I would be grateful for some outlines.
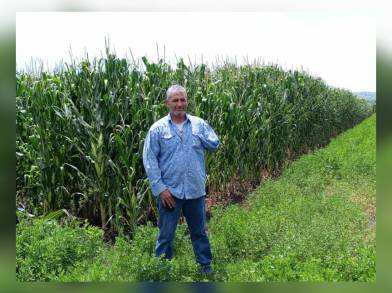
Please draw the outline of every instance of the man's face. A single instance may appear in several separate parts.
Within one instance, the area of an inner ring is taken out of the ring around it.
[[[166,106],[169,108],[171,114],[172,114],[176,116],[184,116],[187,108],[187,99],[183,94],[182,92],[175,92],[171,94],[170,98],[165,101]]]

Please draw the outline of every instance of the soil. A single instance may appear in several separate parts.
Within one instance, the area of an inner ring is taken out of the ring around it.
[[[267,170],[263,170],[260,175],[261,180],[244,181],[234,180],[229,184],[225,192],[213,191],[208,191],[206,199],[206,211],[207,221],[213,216],[211,211],[213,207],[218,205],[224,207],[234,204],[244,205],[246,199],[248,194],[254,191],[257,187],[261,185],[264,180],[268,179],[276,180],[281,175],[281,171],[277,170],[272,172],[268,172]]]

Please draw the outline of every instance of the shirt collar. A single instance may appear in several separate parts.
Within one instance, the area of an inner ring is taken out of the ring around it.
[[[171,118],[170,111],[167,116],[168,122],[169,120],[172,124],[173,123]],[[184,123],[185,123],[189,120],[188,117],[187,113],[185,113],[185,118]]]

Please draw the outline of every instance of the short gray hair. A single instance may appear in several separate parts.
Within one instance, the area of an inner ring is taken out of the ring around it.
[[[173,93],[176,92],[181,92],[184,96],[186,99],[187,97],[186,89],[183,86],[176,84],[169,87],[166,93],[166,100],[168,100]]]

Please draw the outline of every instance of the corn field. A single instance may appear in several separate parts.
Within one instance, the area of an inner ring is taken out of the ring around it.
[[[86,58],[78,62],[71,62],[54,72],[27,73],[18,72],[16,76],[16,121],[17,125],[16,142],[16,199],[18,208],[35,215],[43,215],[56,210],[63,209],[92,223],[117,232],[132,232],[136,225],[156,218],[155,202],[142,165],[142,152],[145,135],[151,124],[168,113],[164,103],[167,88],[174,83],[182,84],[187,90],[189,103],[188,112],[205,119],[215,130],[221,141],[220,150],[206,158],[208,191],[225,192],[234,181],[260,180],[262,174],[270,174],[282,168],[290,160],[307,151],[324,145],[334,136],[352,127],[370,115],[372,108],[346,90],[327,87],[325,82],[302,71],[286,71],[275,65],[262,65],[258,63],[243,65],[227,62],[210,67],[204,64],[186,65],[181,58],[173,67],[161,59],[155,63],[149,62],[146,57],[131,61],[117,57],[106,49],[106,57],[90,60]]]

